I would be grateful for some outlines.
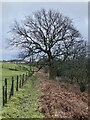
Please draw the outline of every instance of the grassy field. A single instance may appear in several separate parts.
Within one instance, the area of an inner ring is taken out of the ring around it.
[[[39,89],[39,84],[38,84],[39,82],[36,77],[37,76],[32,76],[32,77],[28,79],[26,84],[18,91],[19,92],[15,94],[8,103],[8,104],[5,105],[5,107],[3,107],[2,112],[2,117],[5,118],[42,118],[44,117],[42,113],[40,113],[40,111],[38,109],[39,103],[40,105],[39,98],[40,94]]]
[[[0,101],[2,97],[1,94],[2,96],[2,87],[5,83],[4,82],[5,78],[7,78],[7,86],[8,92],[7,90],[8,94],[8,98],[9,96],[11,85],[11,80],[13,75],[14,79],[14,86],[16,86],[16,79],[18,74],[18,76],[21,75],[26,74],[27,70],[28,68],[29,70],[29,66],[27,65],[19,64],[7,63],[3,62],[1,63],[0,64],[0,69],[2,74],[1,77],[0,81],[1,79],[0,84],[0,89],[1,87],[0,94]]]
[[[21,75],[27,72],[27,69],[29,69],[29,66],[27,65],[18,64],[8,63],[2,63],[2,77],[3,81],[5,78],[9,78],[9,79],[13,76]]]
[[[3,118],[37,118],[35,117],[40,118],[44,117],[43,116],[37,109],[38,109],[39,101],[39,96],[38,85],[38,81],[35,80],[38,79],[34,76],[33,75],[30,79],[29,77],[25,85],[21,88],[19,88],[19,91],[14,93],[14,95],[2,109],[2,114]],[[3,84],[0,84],[2,88],[2,85],[4,85],[4,81],[6,77],[7,79],[8,85],[7,83],[8,91],[8,96],[9,98],[9,94],[11,85],[11,79],[13,75],[14,79],[14,82],[16,79],[17,75],[21,75],[27,72],[27,69],[30,69],[28,65],[17,64],[7,63],[2,63],[1,69],[2,71],[2,78],[1,83]],[[0,95],[2,94],[1,92]],[[14,83],[15,86],[15,82]]]

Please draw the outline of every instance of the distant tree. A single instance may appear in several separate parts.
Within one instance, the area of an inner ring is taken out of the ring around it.
[[[64,16],[60,13],[57,11],[52,10],[46,11],[45,9],[41,9],[41,10],[34,13],[33,16],[27,16],[24,21],[20,23],[16,21],[15,22],[14,26],[11,29],[12,34],[12,38],[10,38],[10,45],[21,47],[22,51],[20,55],[23,59],[30,57],[33,55],[34,59],[38,59],[39,57],[46,56],[48,59],[49,72],[49,76],[50,78],[53,77],[53,60],[56,59],[60,59],[63,61],[65,61],[69,59],[72,59],[80,55],[83,51],[83,39],[81,36],[81,35],[78,30],[74,27],[72,22],[69,18]]]

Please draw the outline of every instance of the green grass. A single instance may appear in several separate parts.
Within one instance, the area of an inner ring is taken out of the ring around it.
[[[18,64],[8,63],[2,63],[2,79],[4,80],[6,78],[10,79],[12,76],[16,76],[21,74],[21,75],[25,73],[26,73],[27,69],[29,69],[29,66],[27,65]]]
[[[11,86],[11,80],[13,75],[14,79],[14,91],[16,91],[16,81],[17,75],[18,75],[20,79],[20,75],[26,74],[27,70],[28,68],[29,70],[29,66],[28,65],[20,64],[7,63],[3,62],[1,63],[0,61],[0,68],[2,75],[1,74],[2,78],[0,80],[1,80],[0,83],[0,89],[1,87],[0,94],[0,102],[2,99],[2,95],[1,97],[2,93],[2,87],[5,83],[5,78],[7,78],[7,87],[8,99],[9,97]]]
[[[38,85],[38,81],[37,81],[35,76],[32,76],[32,78],[27,80],[23,87],[18,89],[20,90],[17,93],[16,90],[16,77],[23,74],[27,72],[28,71],[26,70],[31,68],[27,65],[17,64],[19,65],[10,63],[3,63],[2,61],[2,66],[0,66],[2,71],[2,78],[0,82],[3,84],[0,84],[1,85],[1,89],[2,89],[2,85],[4,85],[4,81],[6,77],[7,79],[8,97],[9,99],[9,95],[11,86],[11,80],[13,75],[14,79],[14,96],[9,100],[8,98],[8,102],[2,109],[2,114],[3,118],[42,118],[43,116],[38,110],[38,105],[40,104],[39,101],[39,96]],[[2,94],[0,90],[0,95]],[[0,96],[0,101],[2,100]]]
[[[40,113],[40,111],[38,109],[38,105],[40,104],[39,99],[39,94],[40,96],[39,89],[39,82],[35,76],[32,76],[32,77],[28,79],[25,85],[14,95],[8,103],[8,104],[5,105],[5,107],[3,107],[2,112],[2,117],[5,118],[42,118],[44,117],[42,113]]]

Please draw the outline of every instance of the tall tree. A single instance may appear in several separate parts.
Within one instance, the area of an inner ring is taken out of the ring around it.
[[[49,77],[51,78],[53,75],[53,67],[52,69],[53,60],[57,58],[62,60],[65,61],[65,60],[74,58],[79,55],[80,55],[81,52],[83,52],[83,41],[81,35],[78,30],[74,27],[72,22],[69,18],[64,16],[60,13],[57,11],[52,10],[46,11],[45,9],[41,9],[41,10],[34,13],[33,16],[27,16],[24,21],[20,23],[15,21],[15,23],[11,30],[13,34],[12,35],[12,39],[10,39],[10,45],[20,46],[22,48],[22,52],[20,56],[21,57],[26,58],[31,56],[32,54],[37,60],[37,58],[42,56],[46,56],[48,60],[49,72]]]

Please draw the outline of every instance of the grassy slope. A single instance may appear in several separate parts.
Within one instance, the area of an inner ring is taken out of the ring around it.
[[[18,91],[16,95],[14,95],[5,107],[3,107],[2,113],[3,111],[2,116],[5,118],[42,118],[43,116],[38,110],[38,105],[40,104],[39,101],[39,90],[38,88],[39,86],[37,78],[34,75],[33,77],[28,79],[25,85]]]
[[[29,66],[25,65],[18,64],[6,63],[2,63],[2,75],[3,81],[5,78],[9,78],[9,80],[12,76],[16,76],[21,74],[22,75],[24,73],[26,73],[26,70],[23,69],[23,67],[29,68]],[[14,69],[12,70],[11,70],[9,69]],[[17,70],[13,70],[15,69]]]
[[[16,79],[17,75],[21,75],[26,73],[26,71],[25,67],[29,69],[29,66],[28,65],[16,64],[10,63],[0,62],[0,104],[1,102],[0,107],[0,112],[2,108],[2,85],[4,85],[4,81],[6,77],[8,81],[7,85],[8,91],[8,96],[9,98],[10,87],[11,89],[10,85],[11,87],[11,79],[13,75],[15,81],[14,84],[15,86],[16,84]]]
[[[15,87],[13,88],[16,88],[16,79],[17,75],[27,74],[25,73],[27,72],[25,68],[28,68],[29,70],[29,66],[28,65],[16,64],[10,63],[6,63],[2,62],[2,67],[1,65],[2,71],[2,81],[0,81],[2,83],[1,86],[4,85],[4,81],[6,77],[8,81],[7,83],[8,93],[8,98],[9,96],[11,85],[11,81],[13,75],[14,78],[14,82],[15,80],[14,85]],[[1,96],[0,98],[1,101]],[[1,95],[1,91],[0,94]],[[24,67],[24,68],[23,69],[23,67]],[[1,89],[2,89],[2,88],[1,87]]]

